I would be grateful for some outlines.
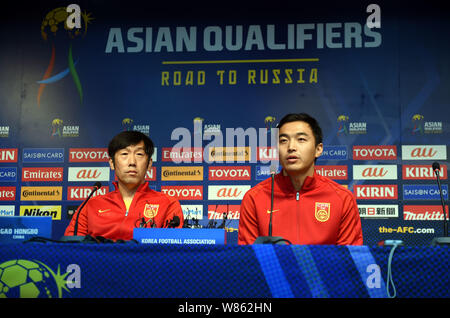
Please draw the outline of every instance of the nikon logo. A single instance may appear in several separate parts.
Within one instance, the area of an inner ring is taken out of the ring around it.
[[[61,220],[61,206],[20,206],[20,216],[51,216],[53,221],[54,220]]]
[[[181,181],[185,180],[194,181],[203,181],[203,167],[175,166],[177,167],[162,167],[161,178],[162,181]]]

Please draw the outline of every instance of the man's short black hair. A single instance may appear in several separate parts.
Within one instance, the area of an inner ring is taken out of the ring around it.
[[[115,136],[110,142],[108,146],[108,154],[110,158],[114,161],[114,156],[116,152],[129,146],[136,145],[142,141],[144,141],[144,151],[148,156],[148,160],[150,160],[154,152],[154,145],[151,139],[146,135],[138,131],[123,131]]]
[[[301,121],[307,123],[311,127],[313,134],[315,138],[315,144],[316,146],[321,143],[323,142],[323,137],[321,128],[319,124],[316,119],[305,113],[292,113],[284,116],[280,121],[277,126],[278,130],[279,129],[285,124],[290,122]]]

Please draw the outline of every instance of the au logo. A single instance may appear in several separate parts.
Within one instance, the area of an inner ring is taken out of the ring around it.
[[[143,213],[144,217],[151,219],[155,217],[156,217],[159,208],[159,204],[146,204]]]
[[[79,265],[71,264],[66,268],[66,273],[61,274],[59,264],[56,273],[50,267],[39,261],[35,260],[15,259],[0,264],[0,298],[62,298],[63,291],[70,292],[68,288],[81,288],[80,279],[81,273]]]
[[[315,205],[315,218],[320,222],[325,222],[329,220],[330,216],[330,203],[324,203],[316,202]]]

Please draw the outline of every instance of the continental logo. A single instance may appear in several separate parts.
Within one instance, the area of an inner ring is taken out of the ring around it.
[[[37,186],[35,187],[23,186],[21,189],[21,201],[62,201],[62,187]]]
[[[250,147],[211,147],[209,150],[209,162],[243,162],[250,161],[251,157],[251,151]]]
[[[20,206],[20,216],[51,216],[53,221],[54,220],[61,220],[61,206]]]
[[[186,180],[191,181],[203,181],[203,167],[189,166],[176,166],[172,167],[161,167],[161,181],[182,181]]]

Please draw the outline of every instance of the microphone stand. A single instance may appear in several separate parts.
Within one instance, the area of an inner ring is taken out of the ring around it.
[[[268,244],[285,245],[287,241],[287,240],[281,237],[277,236],[272,236],[272,221],[273,213],[274,191],[274,182],[275,172],[276,171],[271,171],[271,202],[270,215],[268,232],[268,236],[259,236],[254,242],[254,244]],[[271,169],[272,170],[272,166]]]
[[[431,244],[432,246],[443,245],[450,245],[450,237],[448,237],[448,225],[446,215],[445,203],[443,198],[442,191],[439,174],[440,166],[438,162],[434,162],[432,166],[437,178],[437,181],[440,194],[441,204],[443,209],[444,223],[444,236],[442,237],[437,237],[432,240]]]

